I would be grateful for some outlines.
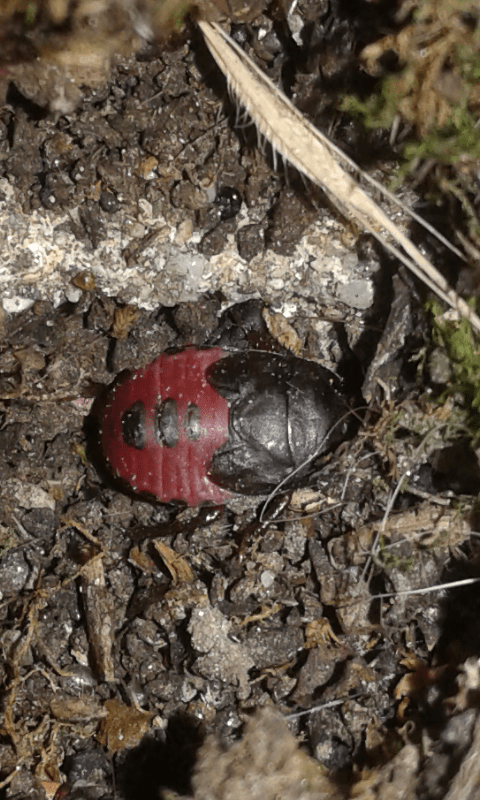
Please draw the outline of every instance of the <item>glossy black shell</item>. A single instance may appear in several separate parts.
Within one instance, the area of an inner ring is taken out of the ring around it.
[[[316,363],[292,356],[250,351],[227,356],[207,369],[207,378],[212,387],[227,400],[229,407],[229,441],[214,453],[210,469],[210,478],[221,486],[240,493],[251,494],[268,491],[308,460],[319,455],[344,434],[345,426],[340,422],[346,411],[346,403],[335,375]]]

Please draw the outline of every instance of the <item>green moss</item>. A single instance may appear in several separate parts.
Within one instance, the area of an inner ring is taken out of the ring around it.
[[[381,537],[379,543],[379,550],[377,558],[379,564],[386,570],[397,570],[407,575],[411,570],[414,564],[414,560],[412,557],[400,556],[390,549],[383,536]]]
[[[189,10],[191,6],[191,2],[187,1],[187,2],[180,3],[173,20],[173,30],[178,33],[180,33],[183,27],[185,17]]]
[[[31,28],[35,23],[37,16],[38,10],[37,3],[31,0],[27,4],[25,11],[25,24],[27,28]]]
[[[412,141],[404,146],[403,153],[407,169],[418,159],[432,158],[436,161],[445,164],[455,164],[461,158],[467,156],[473,159],[480,158],[480,140],[477,121],[466,108],[458,107],[452,110],[451,120],[447,126],[439,129],[433,128],[419,141]]]
[[[15,532],[12,528],[8,527],[6,528],[0,527],[0,556],[2,556],[12,548],[18,545],[18,541]]]
[[[432,315],[432,336],[434,344],[444,348],[450,360],[453,376],[450,384],[445,393],[450,394],[461,394],[468,416],[470,428],[477,439],[480,435],[480,341],[469,322],[465,318],[458,321],[444,320],[442,316],[442,310],[438,301],[432,301],[429,305],[429,309]]]
[[[75,443],[73,447],[73,450],[75,453],[80,459],[83,464],[87,464],[87,459],[85,447],[84,445],[79,443]]]
[[[348,95],[343,98],[340,104],[340,110],[356,115],[361,117],[363,124],[370,129],[383,128],[390,128],[397,113],[398,104],[403,94],[402,89],[398,82],[398,76],[388,76],[380,83],[379,90],[363,100],[353,95]]]
[[[387,129],[391,127],[400,110],[414,129],[399,152],[399,167],[391,187],[395,189],[423,163],[428,165],[430,191],[434,195],[433,200],[446,194],[455,196],[465,212],[469,236],[477,245],[480,240],[480,226],[474,200],[478,192],[475,169],[469,170],[469,165],[480,159],[479,113],[480,97],[480,25],[471,30],[462,27],[464,14],[472,13],[472,3],[468,0],[450,3],[446,0],[440,0],[437,5],[428,2],[423,10],[419,7],[413,17],[414,25],[406,25],[405,32],[411,31],[411,49],[402,49],[399,36],[397,49],[404,59],[402,70],[379,79],[376,90],[365,100],[349,95],[342,100],[340,109],[361,117],[365,127]],[[419,56],[418,43],[422,37],[422,30],[425,41],[435,41],[432,52],[444,42],[444,71],[439,69],[437,78],[422,71],[428,69],[428,60]],[[450,79],[446,78],[445,91],[450,91],[449,100],[442,92],[442,79],[446,74]],[[440,126],[435,120],[445,120],[445,107],[450,108],[447,123]]]
[[[403,146],[401,172],[402,176],[411,172],[418,163],[418,159],[431,159],[446,165],[454,165],[462,158],[480,159],[480,138],[477,120],[463,104],[452,109],[452,113],[448,125],[441,128],[432,127],[420,140],[413,137]],[[398,78],[394,77],[384,79],[379,92],[362,101],[351,95],[344,98],[341,104],[341,109],[353,114],[360,115],[365,126],[369,128],[390,128],[397,113],[399,100],[402,95]],[[480,62],[477,68],[480,74]]]

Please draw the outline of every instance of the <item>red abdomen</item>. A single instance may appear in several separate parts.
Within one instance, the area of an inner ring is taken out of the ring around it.
[[[181,500],[193,507],[203,501],[222,503],[232,495],[209,480],[208,472],[213,455],[228,439],[229,408],[226,400],[212,388],[206,377],[206,369],[225,355],[221,348],[198,350],[192,347],[175,354],[163,354],[145,368],[130,374],[112,391],[102,417],[100,435],[103,453],[114,475],[124,480],[137,492],[153,495],[163,502]]]

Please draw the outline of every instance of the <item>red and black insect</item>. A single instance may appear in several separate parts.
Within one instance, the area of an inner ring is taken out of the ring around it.
[[[222,503],[234,492],[253,494],[269,491],[308,459],[324,452],[338,435],[338,426],[332,438],[330,431],[345,413],[346,404],[335,376],[317,364],[294,356],[250,350],[233,354],[219,347],[204,349],[190,347],[180,352],[162,355],[145,368],[122,376],[112,388],[100,414],[99,433],[101,450],[111,473],[136,492],[164,502],[179,500],[193,506],[203,501]]]

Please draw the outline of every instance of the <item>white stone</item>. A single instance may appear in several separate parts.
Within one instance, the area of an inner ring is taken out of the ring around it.
[[[366,279],[356,279],[344,284],[339,282],[336,287],[336,295],[339,300],[352,308],[363,310],[368,308],[372,305],[374,297],[373,286],[371,281]]]
[[[2,304],[4,311],[10,314],[19,313],[32,307],[35,302],[33,298],[15,296],[10,298],[6,298],[6,297],[2,299]]]

